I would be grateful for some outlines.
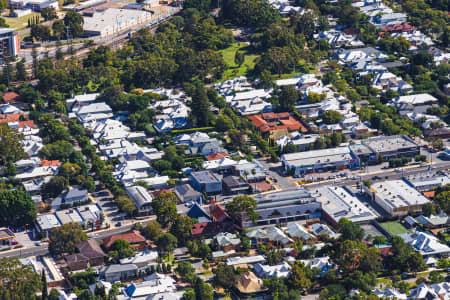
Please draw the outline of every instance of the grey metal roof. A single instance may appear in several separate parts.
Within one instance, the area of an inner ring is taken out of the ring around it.
[[[110,274],[114,273],[131,271],[139,269],[138,268],[136,265],[132,264],[123,264],[125,265],[118,264],[114,264],[107,267],[104,273],[106,274]]]
[[[191,173],[191,175],[195,180],[201,184],[213,183],[220,182],[220,181],[217,176],[213,173],[209,171],[197,171],[199,172],[195,172]]]

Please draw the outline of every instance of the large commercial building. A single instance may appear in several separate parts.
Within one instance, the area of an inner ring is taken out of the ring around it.
[[[413,157],[418,154],[420,154],[420,146],[414,141],[408,137],[404,135],[397,135],[393,136],[381,136],[362,140],[362,143],[371,149],[376,155],[386,161],[393,158],[406,157]]]
[[[359,167],[359,158],[347,147],[334,148],[317,150],[286,154],[282,154],[281,160],[284,167],[287,172],[291,172],[296,175],[311,172],[315,172],[319,170],[327,170],[352,168]]]
[[[14,57],[18,55],[20,51],[20,38],[18,34],[14,28],[0,28],[0,61],[3,61],[4,56],[5,57]]]
[[[430,202],[429,200],[405,181],[403,180],[391,180],[393,181],[375,182],[368,188],[364,186],[365,191],[372,196],[372,199],[391,216],[402,216],[407,215],[410,213],[420,213],[424,205]]]
[[[243,227],[260,226],[284,223],[315,218],[320,218],[321,214],[321,203],[316,200],[311,194],[310,192],[304,189],[297,189],[297,190],[277,192],[266,194],[260,194],[255,198],[257,202],[257,206],[255,210],[259,215],[258,219],[254,223],[245,216],[243,222]]]
[[[150,22],[152,18],[152,13],[145,11],[141,11],[129,9],[122,9],[110,8],[101,12],[96,12],[90,17],[84,17],[84,23],[83,28],[86,36],[102,36],[102,37],[114,34],[131,28],[135,26],[146,22]]]
[[[58,1],[40,0],[9,0],[8,2],[11,7],[18,9],[29,8],[33,10],[34,11],[40,12],[42,9],[47,8],[54,8],[55,10],[59,10],[59,6]]]
[[[368,223],[377,218],[377,215],[368,207],[361,202],[357,197],[344,187],[336,186],[322,186],[313,190],[314,195],[318,201],[322,203],[322,209],[323,217],[327,219],[331,223],[336,226],[341,218],[345,218],[355,223],[360,224]]]
[[[438,187],[446,185],[450,183],[450,178],[448,175],[438,172],[424,172],[426,173],[421,173],[407,176],[406,179],[416,190],[421,191],[426,191]]]

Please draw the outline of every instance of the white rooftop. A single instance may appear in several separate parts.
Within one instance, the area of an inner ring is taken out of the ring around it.
[[[322,203],[322,208],[337,224],[341,218],[346,218],[351,221],[356,223],[365,222],[376,219],[377,215],[359,200],[356,196],[352,194],[346,189],[340,186],[324,186],[314,189],[316,199]]]
[[[422,205],[430,202],[430,200],[425,197],[419,192],[412,187],[403,180],[391,180],[393,181],[376,182],[371,185],[371,189],[375,191],[376,195],[388,206],[392,207],[393,209],[397,208],[406,207],[417,205]]]

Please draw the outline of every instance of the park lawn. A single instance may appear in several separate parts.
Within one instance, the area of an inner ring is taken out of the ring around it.
[[[222,80],[226,80],[231,79],[238,76],[248,76],[249,71],[253,69],[255,65],[255,61],[260,55],[249,52],[249,44],[242,42],[240,43],[234,43],[229,47],[225,49],[219,51],[223,58],[229,69],[225,70],[222,76]],[[242,51],[245,55],[244,63],[240,67],[234,63],[234,59],[236,51]]]
[[[15,18],[4,16],[4,18],[6,22],[9,26],[10,28],[14,28],[18,30],[22,30],[26,28],[27,28],[28,23],[28,19],[35,16],[40,16],[40,14],[38,13],[33,13],[28,15],[17,18]]]
[[[384,229],[392,236],[399,235],[397,234],[409,233],[409,231],[403,226],[400,223],[396,222],[383,222],[385,223],[380,223],[380,226]]]

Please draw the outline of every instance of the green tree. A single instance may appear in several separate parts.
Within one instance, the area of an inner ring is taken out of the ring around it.
[[[213,300],[214,296],[213,291],[211,286],[203,281],[200,277],[197,277],[194,283],[194,289],[196,296],[197,300]]]
[[[236,196],[238,197],[234,197],[232,201],[231,201],[226,204],[226,208],[227,210],[233,218],[237,219],[241,213],[246,213],[249,219],[255,222],[258,217],[258,213],[256,212],[255,211],[257,204],[256,200],[253,198],[249,196]]]
[[[83,31],[83,25],[84,21],[82,16],[78,13],[73,11],[68,11],[64,18],[64,25],[69,27],[71,36],[74,37],[79,37],[82,35]]]
[[[151,240],[155,240],[156,237],[161,234],[162,230],[161,224],[156,221],[151,221],[144,227],[143,232],[146,238]]]
[[[163,254],[170,254],[176,247],[178,242],[176,237],[174,236],[170,233],[163,233],[158,236],[155,241],[158,246],[160,250]]]
[[[27,79],[27,75],[25,67],[25,60],[23,59],[16,63],[16,79],[19,81],[24,81]]]
[[[291,273],[288,280],[290,286],[293,288],[304,291],[309,290],[312,284],[310,279],[307,276],[307,274],[304,266],[298,263],[297,263],[291,268]]]
[[[57,20],[53,22],[52,26],[52,30],[53,34],[56,38],[58,40],[62,39],[65,34],[66,31],[64,21],[62,20]]]
[[[54,198],[58,196],[64,191],[66,184],[65,180],[63,178],[59,177],[53,176],[49,181],[43,184],[41,190],[41,194],[44,200],[45,199]]]
[[[77,223],[66,223],[59,227],[54,228],[50,231],[50,235],[49,250],[52,255],[59,255],[63,253],[75,253],[77,249],[77,245],[81,242],[87,240],[88,238],[82,227]]]
[[[39,274],[34,271],[31,265],[25,265],[20,262],[18,258],[2,258],[0,261],[0,286],[2,287],[0,290],[0,299],[36,299],[36,293],[41,290],[42,283],[39,277]]]
[[[57,14],[55,9],[52,7],[46,7],[48,8],[43,8],[41,11],[41,15],[44,19],[46,21],[52,20],[57,18]]]
[[[162,193],[154,198],[152,202],[152,207],[154,212],[157,217],[157,221],[164,227],[166,227],[174,222],[177,217],[177,210],[176,205],[177,199],[174,193]]]
[[[334,124],[338,123],[342,120],[342,116],[339,112],[331,110],[327,110],[329,111],[325,111],[322,115],[322,119],[325,124]]]
[[[202,127],[209,126],[210,124],[209,102],[205,88],[200,82],[196,82],[190,89],[190,94],[192,98],[191,109],[191,113],[190,117],[192,122],[194,126]]]
[[[382,245],[386,243],[386,240],[384,236],[376,236],[373,241],[373,244],[376,245]]]
[[[7,21],[3,18],[0,18],[0,27],[4,28],[8,28],[10,26],[5,22]]]
[[[195,279],[197,276],[195,272],[195,268],[193,267],[189,261],[181,261],[178,265],[176,272],[180,275],[183,280],[189,283],[193,284]]]
[[[361,240],[364,236],[364,230],[358,225],[352,222],[345,218],[341,218],[339,221],[340,230],[341,234],[341,239],[345,241],[346,240]]]
[[[31,198],[29,194],[21,190],[2,190],[0,193],[0,226],[6,226],[19,227],[32,224],[35,220],[37,214],[35,205]]]
[[[234,59],[235,64],[239,66],[239,67],[244,63],[245,57],[244,53],[240,51],[236,51]]]
[[[116,262],[120,259],[121,259],[134,256],[134,251],[130,244],[126,241],[122,239],[118,239],[113,242],[113,243],[110,248],[110,250],[107,254],[112,257]]]
[[[279,101],[280,109],[283,111],[291,111],[296,101],[298,100],[299,96],[297,92],[295,87],[291,85],[287,85],[289,86],[284,86],[281,88],[281,92],[279,97]]]
[[[130,216],[134,214],[134,213],[137,209],[135,204],[134,201],[127,196],[123,195],[116,197],[116,200],[115,200],[118,206],[119,210],[125,213]]]
[[[183,295],[181,299],[182,300],[194,300],[198,299],[196,297],[195,291],[192,289],[190,289],[186,291]]]
[[[220,265],[213,270],[213,271],[215,275],[214,279],[217,284],[228,290],[232,288],[234,286],[236,279],[236,275],[234,271],[233,267],[225,265]]]
[[[175,219],[170,229],[170,233],[171,233],[177,238],[180,245],[184,245],[191,237],[191,230],[194,223],[194,221],[190,218],[191,217],[178,215]]]
[[[54,288],[53,287],[50,291],[50,293],[48,297],[48,300],[59,300],[59,298],[60,294],[58,290]]]
[[[41,295],[42,300],[47,300],[48,298],[48,292],[47,279],[45,269],[44,271],[43,269],[41,278],[42,284],[42,297]]]
[[[51,38],[51,32],[49,27],[44,25],[36,24],[35,24],[31,26],[30,36],[36,40],[41,41],[49,41]]]
[[[5,165],[9,161],[16,162],[16,161],[27,157],[26,153],[24,152],[23,147],[21,143],[23,136],[16,130],[9,127],[7,123],[0,123],[0,164]]]

